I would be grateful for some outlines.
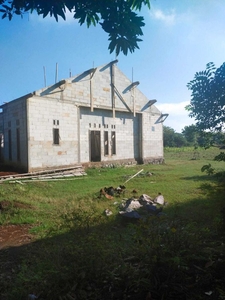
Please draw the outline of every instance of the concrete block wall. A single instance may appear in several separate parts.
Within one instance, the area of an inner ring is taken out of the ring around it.
[[[2,126],[4,137],[4,144],[3,155],[5,162],[10,161],[17,164],[22,165],[26,168],[27,166],[27,131],[26,108],[26,98],[20,98],[16,100],[4,105],[3,109]],[[9,131],[11,131],[11,158],[10,160],[9,153]],[[19,130],[19,141],[17,141],[17,130]],[[20,154],[18,160],[18,150]],[[19,151],[18,149],[19,146]]]
[[[87,162],[90,160],[89,137],[89,132],[92,130],[100,131],[101,137],[101,161],[109,161],[125,159],[133,159],[137,154],[134,150],[138,148],[134,146],[135,141],[134,132],[135,131],[137,132],[139,127],[138,118],[133,117],[133,115],[126,113],[120,112],[116,112],[115,118],[113,118],[112,111],[108,110],[94,110],[94,112],[90,112],[90,109],[86,108],[80,108],[80,137],[81,158],[81,162]],[[112,155],[110,145],[109,148],[109,154],[104,156],[104,131],[108,131],[109,142],[111,138],[111,132],[114,131],[116,132],[116,154]]]
[[[113,66],[114,70],[114,83],[116,88],[119,92],[120,96],[114,90],[115,104],[115,118],[113,118],[113,113],[112,108],[113,104],[112,95],[112,71],[109,65],[97,68],[94,73],[85,72],[67,80],[61,85],[56,85],[51,88],[44,89],[37,92],[45,98],[50,98],[63,103],[71,102],[76,103],[79,108],[80,114],[80,121],[77,125],[79,129],[78,146],[79,146],[78,155],[78,162],[88,162],[90,159],[90,131],[97,130],[101,132],[101,161],[124,159],[152,157],[163,157],[162,132],[162,124],[154,124],[161,114],[155,105],[145,108],[149,100],[137,87],[130,89],[131,82],[120,70],[116,65]],[[116,138],[116,146],[117,150],[116,155],[111,155],[110,148],[108,156],[104,156],[104,124],[108,125],[109,137],[111,133],[111,126],[115,126]],[[143,116],[143,121],[136,116],[138,113]],[[94,111],[90,111],[92,100]]]
[[[160,116],[159,114],[155,114],[143,113],[143,156],[144,158],[148,158],[163,157],[163,123],[157,123],[157,119],[158,120]]]
[[[40,169],[51,168],[62,166],[66,166],[78,163],[78,146],[77,123],[77,108],[74,104],[68,103],[64,103],[61,101],[56,101],[53,99],[48,99],[35,96],[28,99],[29,128],[28,137],[29,153],[28,157],[29,161],[29,171]],[[59,141],[59,145],[53,145],[53,128],[58,128],[60,137]]]

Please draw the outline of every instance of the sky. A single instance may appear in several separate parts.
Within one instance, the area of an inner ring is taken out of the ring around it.
[[[149,99],[157,99],[156,107],[163,113],[170,114],[163,124],[172,128],[177,132],[181,132],[184,127],[195,123],[195,120],[189,117],[184,107],[190,103],[191,94],[186,85],[193,79],[196,72],[205,70],[207,63],[214,62],[216,67],[220,67],[225,60],[225,0],[152,0],[150,11],[145,6],[139,14],[144,17],[145,25],[143,32],[142,40],[139,44],[139,49],[127,55],[119,54],[117,66],[130,80],[141,82],[138,87]],[[89,28],[85,25],[80,26],[68,12],[66,21],[61,19],[58,23],[51,17],[43,18],[34,14],[25,14],[22,18],[15,15],[12,20],[0,19],[0,105],[44,87],[46,82],[47,86],[55,83],[57,73],[57,80],[65,79],[78,74],[93,67],[103,66],[116,58],[115,53],[110,54],[108,47],[109,43],[107,34],[102,30],[100,24]]]

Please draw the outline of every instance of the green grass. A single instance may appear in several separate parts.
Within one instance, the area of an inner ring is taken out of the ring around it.
[[[190,300],[207,299],[207,292],[213,292],[209,299],[225,299],[224,277],[225,273],[224,244],[225,214],[220,212],[224,205],[224,186],[218,183],[214,177],[201,172],[201,166],[210,163],[218,170],[224,170],[224,162],[216,162],[212,159],[220,152],[217,148],[192,150],[194,148],[174,149],[165,149],[165,163],[161,165],[142,165],[112,168],[92,168],[87,170],[87,176],[73,180],[50,182],[34,182],[23,184],[15,184],[5,183],[0,186],[0,201],[7,201],[11,203],[0,217],[0,224],[32,224],[31,232],[36,236],[36,241],[27,246],[21,246],[18,264],[11,275],[13,282],[9,289],[10,281],[2,276],[2,292],[6,300],[25,299],[30,290],[42,291],[43,299],[119,299],[144,299],[151,294],[153,299],[180,299]],[[120,204],[123,197],[127,199],[132,197],[134,188],[138,191],[135,197],[145,194],[154,197],[161,192],[169,204],[163,210],[165,214],[161,217],[148,217],[141,221],[126,221],[119,216]],[[124,196],[110,200],[99,196],[100,188],[112,186],[116,187],[124,183],[127,191]],[[109,217],[105,216],[104,209],[109,209],[114,213]],[[143,169],[142,173],[125,183],[133,175]],[[24,204],[24,208],[19,208],[14,204],[18,202]],[[148,176],[149,171],[153,176]]]

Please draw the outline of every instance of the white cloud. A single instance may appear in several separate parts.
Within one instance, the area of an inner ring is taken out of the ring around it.
[[[187,101],[182,101],[184,102],[174,103],[161,103],[157,104],[157,108],[163,112],[164,113],[172,113],[174,115],[178,115],[178,117],[181,113],[182,115],[187,114],[187,110],[186,112],[185,107],[186,106],[191,102]]]
[[[194,119],[190,118],[188,115],[188,111],[185,110],[185,106],[191,103],[188,101],[182,101],[184,102],[174,103],[165,103],[157,104],[157,108],[163,113],[168,113],[169,115],[167,119],[165,120],[164,125],[172,128],[177,132],[181,132],[184,127],[195,123]]]
[[[169,13],[165,13],[161,10],[159,9],[155,9],[153,7],[150,13],[151,16],[155,19],[163,22],[164,24],[169,25],[173,25],[175,24],[176,16],[175,11],[173,9],[168,12]]]
[[[199,20],[199,16],[196,12],[189,9],[188,8],[184,10],[179,10],[179,7],[168,9],[170,10],[165,10],[151,6],[150,15],[151,18],[162,23],[163,24],[169,27],[170,26],[178,25],[193,26],[193,23],[198,21]]]

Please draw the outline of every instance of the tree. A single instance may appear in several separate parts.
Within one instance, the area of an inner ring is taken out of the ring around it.
[[[202,134],[197,142],[210,145],[214,142],[219,139],[220,143],[224,136],[223,134],[219,136],[214,134],[220,132],[221,134],[224,128],[225,128],[224,124],[225,120],[225,63],[223,63],[217,70],[213,62],[206,64],[206,71],[196,72],[194,79],[187,84],[188,89],[192,91],[190,104],[186,108],[190,113],[190,117],[194,117],[197,121],[196,126],[201,130]],[[210,175],[214,173],[214,168],[212,168],[211,163],[202,167],[202,171],[206,171]],[[225,154],[222,152],[213,159],[220,161],[225,161]],[[219,172],[222,177],[225,183],[225,172]],[[210,132],[205,130],[210,130]]]
[[[186,139],[189,144],[192,145],[196,145],[197,143],[198,129],[195,124],[194,126],[192,123],[192,125],[186,126],[182,129],[182,133]]]
[[[44,18],[48,15],[55,18],[57,22],[59,17],[61,17],[66,21],[66,9],[75,14],[73,18],[77,19],[80,25],[86,23],[88,28],[92,25],[96,26],[99,23],[104,31],[109,34],[109,48],[111,54],[114,50],[117,56],[122,51],[126,56],[129,50],[131,53],[138,48],[138,42],[142,41],[139,37],[143,35],[142,28],[145,25],[143,16],[138,16],[134,11],[140,11],[143,5],[147,6],[150,10],[150,0],[0,0],[0,11],[2,14],[2,18],[8,18],[10,21],[14,15],[19,15],[22,17],[24,13],[35,11]]]
[[[206,149],[213,145],[215,142],[219,133],[213,133],[208,131],[200,130],[197,126],[192,124],[193,125],[187,126],[186,125],[182,131],[182,135],[183,134],[187,141],[190,146],[200,147],[204,147]]]
[[[177,147],[182,147],[187,146],[187,141],[183,135],[183,134],[175,132],[174,139],[174,146]]]
[[[166,126],[163,126],[163,139],[164,147],[182,147],[186,146],[187,142],[184,136],[180,133],[176,133],[175,130],[170,127]]]
[[[174,140],[175,130],[170,127],[166,126],[163,126],[163,141],[164,147],[174,147]]]
[[[217,70],[214,64],[211,62],[206,65],[206,70],[195,73],[194,79],[187,84],[188,89],[192,91],[190,105],[186,106],[186,109],[190,112],[189,116],[195,118],[197,127],[204,130],[208,129],[210,130],[221,131],[224,129],[225,115],[225,63],[223,63]]]
[[[225,133],[223,132],[216,132],[214,135],[214,144],[220,147],[221,148],[225,149]]]
[[[201,132],[200,130],[197,138],[197,142],[198,146],[203,147],[206,149],[211,148],[209,147],[213,146],[214,142],[214,133],[212,132],[201,130]]]

